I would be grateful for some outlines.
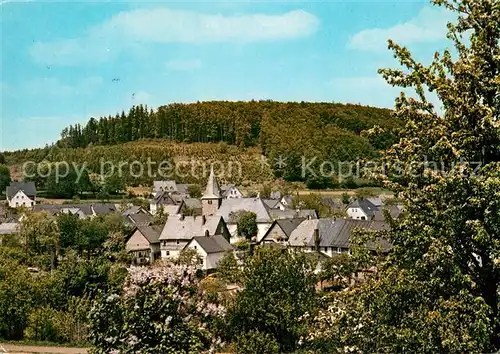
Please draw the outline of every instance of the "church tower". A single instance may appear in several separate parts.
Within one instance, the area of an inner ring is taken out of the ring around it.
[[[202,206],[202,216],[208,216],[215,215],[221,204],[222,200],[220,191],[214,172],[212,164],[205,192],[201,198]]]

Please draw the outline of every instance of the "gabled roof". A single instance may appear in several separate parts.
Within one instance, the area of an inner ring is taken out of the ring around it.
[[[304,247],[308,245],[310,240],[313,236],[314,230],[317,226],[318,222],[318,219],[309,219],[303,221],[292,231],[288,240],[288,245],[293,246]]]
[[[232,184],[227,184],[229,185],[224,185],[220,186],[221,195],[225,198],[229,196],[231,191],[234,190],[235,190],[241,194],[242,194],[236,186]]]
[[[378,221],[355,220],[349,219],[320,219],[316,220],[306,220],[293,230],[288,241],[291,246],[315,247],[314,230],[318,228],[320,239],[319,247],[328,247],[349,248],[352,231],[356,228],[372,230],[388,230],[388,224]],[[390,243],[385,240],[379,240],[378,244],[385,250],[390,249]],[[372,243],[368,243],[367,247],[374,250],[377,246]]]
[[[280,200],[286,204],[290,207],[293,203],[293,199],[292,196],[283,196]]]
[[[304,218],[317,219],[318,217],[316,211],[311,209],[302,209],[298,210],[288,209],[284,210],[276,209],[270,209],[269,213],[272,219],[283,219]]]
[[[165,191],[177,192],[177,186],[175,180],[164,180],[162,181],[154,181],[153,184],[153,188],[154,192]]]
[[[127,216],[132,214],[147,213],[147,211],[141,206],[140,206],[133,205],[128,208],[122,213],[123,216]]]
[[[60,213],[75,214],[81,213],[85,216],[93,216],[92,206],[89,204],[38,204],[33,207],[33,212],[44,212],[51,216],[56,215]]]
[[[209,237],[205,236],[196,236],[191,239],[194,240],[200,245],[207,254],[217,253],[231,251],[234,249],[229,242],[225,239],[223,235],[214,235]]]
[[[202,197],[201,199],[217,199],[221,198],[220,188],[219,188],[217,180],[213,169],[213,165],[212,164],[205,192]]]
[[[372,203],[375,207],[381,207],[383,204],[382,199],[379,197],[368,197],[365,199]]]
[[[220,208],[217,210],[216,215],[222,216],[227,223],[235,223],[236,221],[232,216],[237,212],[242,210],[252,212],[256,214],[257,218],[257,222],[267,223],[272,221],[270,216],[268,210],[263,202],[260,198],[236,198],[232,199],[223,199]]]
[[[174,205],[178,204],[172,197],[168,192],[158,192],[150,202],[151,204],[164,205]]]
[[[280,200],[272,199],[262,199],[262,201],[265,205],[267,208],[272,209],[276,208],[276,207],[280,202]]]
[[[210,235],[214,235],[221,220],[221,216],[208,216],[204,218],[203,216],[192,216],[172,215],[174,216],[169,216],[160,236],[160,240],[190,240],[192,237],[205,235],[205,231],[208,230]]]
[[[32,182],[11,182],[9,186],[7,187],[6,191],[6,195],[9,199],[13,197],[17,192],[21,190],[22,191],[29,197],[35,197],[36,195],[36,188],[34,183]]]
[[[202,207],[202,203],[200,199],[194,198],[186,198],[182,201],[184,201],[184,206],[191,209],[201,209]]]
[[[110,203],[99,203],[97,204],[92,204],[91,207],[95,215],[104,215],[116,212],[117,210],[115,205]]]
[[[276,224],[281,228],[287,237],[290,237],[292,231],[296,229],[305,219],[301,218],[298,218],[294,219],[284,219],[276,220],[275,223]]]
[[[140,213],[138,214],[131,214],[127,216],[131,223],[138,226],[148,226],[152,224],[153,220],[152,216],[148,214]]]
[[[137,229],[150,243],[158,243],[161,232],[161,227],[155,225],[153,226],[138,226]]]
[[[370,218],[374,216],[376,211],[378,211],[378,208],[372,203],[369,200],[365,199],[358,199],[349,204],[348,208],[361,208],[366,215]]]

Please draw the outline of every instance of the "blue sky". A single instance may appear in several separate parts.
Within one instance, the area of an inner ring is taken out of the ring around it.
[[[267,99],[291,101],[326,101],[358,103],[391,108],[399,89],[390,88],[376,73],[379,67],[393,67],[397,64],[386,47],[388,37],[409,47],[419,60],[429,61],[435,50],[450,44],[444,40],[446,22],[452,19],[450,14],[423,1],[399,1],[395,2],[367,1],[336,1],[284,2],[272,1],[120,2],[101,2],[1,1],[1,58],[0,87],[1,99],[0,150],[37,147],[57,140],[63,127],[76,122],[84,122],[90,117],[112,114],[140,103],[153,107],[172,102],[188,102],[208,100],[236,100]]]

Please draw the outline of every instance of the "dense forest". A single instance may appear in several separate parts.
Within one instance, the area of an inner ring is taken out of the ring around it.
[[[319,161],[356,161],[363,158],[376,158],[379,152],[394,143],[397,130],[401,123],[393,118],[390,110],[357,105],[330,103],[286,103],[270,101],[233,102],[215,101],[186,104],[170,104],[153,110],[143,105],[133,106],[129,111],[114,116],[91,118],[84,127],[79,124],[69,126],[62,131],[60,140],[52,146],[42,149],[28,150],[6,153],[7,162],[13,164],[28,161],[69,161],[87,165],[91,172],[98,172],[98,165],[101,157],[113,161],[119,157],[143,162],[149,156],[154,162],[172,158],[176,160],[181,154],[185,158],[211,162],[215,160],[226,162],[230,157],[248,165],[245,161],[252,160],[253,167],[245,167],[245,173],[240,179],[252,182],[260,182],[273,176],[292,181],[306,181],[319,187],[328,187],[336,182],[330,178],[320,181],[302,174],[299,164],[302,157],[317,157]],[[270,161],[272,173],[257,171],[257,162],[253,155],[263,155]],[[288,162],[285,166],[274,166],[272,163],[281,156]],[[125,148],[121,145],[136,141],[147,142]],[[173,147],[173,142],[189,152],[183,154]],[[211,154],[192,152],[208,150]],[[243,162],[237,158],[244,154]],[[201,143],[201,148],[193,147]],[[188,182],[199,182],[195,179]]]

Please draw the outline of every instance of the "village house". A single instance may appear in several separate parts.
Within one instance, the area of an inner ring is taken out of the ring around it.
[[[168,192],[162,191],[157,193],[156,193],[154,197],[150,201],[150,211],[152,215],[156,214],[160,208],[163,209],[163,212],[169,212],[165,209],[170,206],[176,206],[178,209],[181,203],[178,203]]]
[[[153,262],[161,257],[160,244],[159,238],[162,230],[160,226],[136,226],[126,243],[126,249],[133,257],[134,264],[147,264]]]
[[[223,199],[228,199],[243,198],[243,194],[242,193],[236,186],[232,184],[227,184],[229,185],[221,185],[220,188],[221,195]]]
[[[209,235],[223,235],[228,241],[230,236],[229,232],[223,218],[219,216],[185,216],[181,214],[177,215],[169,216],[164,226],[159,239],[161,243],[160,247],[162,258],[173,258],[177,257],[180,251],[190,242],[193,237],[206,235],[207,230]]]
[[[114,213],[118,211],[117,205],[110,203],[101,203],[87,204],[81,203],[83,204],[38,204],[33,207],[33,212],[44,212],[51,216],[55,216],[62,213],[69,214],[77,215],[81,219],[91,218],[93,217],[106,215]]]
[[[34,182],[11,182],[9,186],[6,189],[6,197],[8,205],[12,208],[23,207],[31,209],[36,203],[36,188]]]
[[[323,253],[331,257],[336,254],[349,253],[351,245],[350,240],[354,229],[381,230],[387,230],[388,226],[385,222],[344,219],[318,219],[316,220],[305,220],[291,231],[287,243],[289,247],[308,252],[314,251]],[[376,244],[370,243],[366,245],[370,250],[375,251],[379,249],[383,252],[389,251],[390,245],[386,240],[380,239]]]
[[[180,212],[185,214],[194,215],[202,215],[202,203],[200,199],[194,198],[185,198],[182,202],[180,208]]]
[[[349,204],[347,207],[346,212],[349,218],[359,220],[372,220],[377,212],[379,211],[379,208],[372,203],[372,202],[367,199],[357,199]]]
[[[283,219],[275,220],[269,229],[266,233],[261,241],[262,244],[274,243],[278,243],[283,244],[287,242],[293,230],[305,220],[307,220],[303,218],[298,218],[294,219]]]
[[[165,180],[163,181],[154,181],[153,184],[153,192],[155,195],[161,192],[166,192],[172,194],[178,194],[184,196],[182,197],[187,197],[189,196],[188,185],[186,184],[179,184],[174,180]]]
[[[284,210],[276,209],[270,209],[269,212],[271,219],[275,220],[280,219],[292,219],[297,218],[314,219],[318,219],[318,215],[316,211],[312,209],[288,209]]]
[[[217,268],[218,264],[227,252],[232,252],[233,248],[224,236],[219,234],[210,236],[208,230],[204,236],[194,236],[184,248],[188,248],[195,249],[201,258],[200,268],[204,270],[212,270]]]
[[[134,214],[122,215],[125,224],[131,226],[143,227],[147,226],[151,226],[153,223],[153,217],[148,213],[149,214],[137,213],[139,214]]]

